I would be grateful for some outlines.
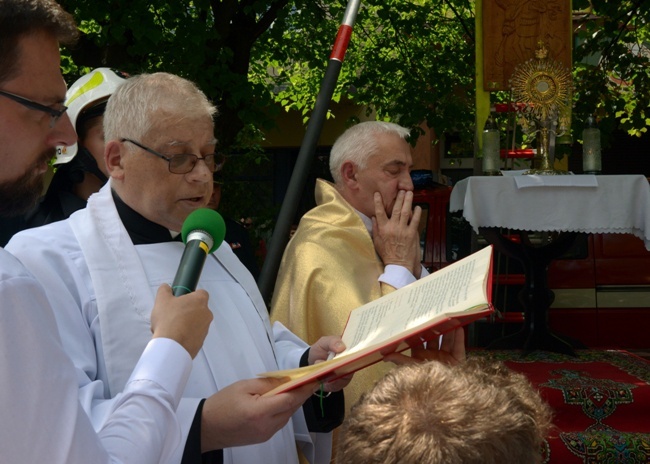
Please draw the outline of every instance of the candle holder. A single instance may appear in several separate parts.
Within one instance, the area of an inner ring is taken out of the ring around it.
[[[602,169],[601,156],[601,148],[600,131],[597,126],[595,118],[589,115],[582,135],[583,139],[583,173],[588,174],[600,174]]]
[[[496,122],[491,114],[486,121],[482,135],[482,170],[484,175],[489,176],[495,176],[502,175],[501,170],[500,147],[500,134]]]

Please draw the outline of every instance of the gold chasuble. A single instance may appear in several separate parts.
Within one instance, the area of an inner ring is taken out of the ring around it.
[[[272,320],[280,322],[311,345],[323,335],[342,335],[350,311],[395,290],[392,286],[381,283],[377,280],[384,270],[384,265],[375,251],[372,239],[359,215],[339,193],[331,183],[318,179],[315,193],[317,206],[304,215],[295,234],[288,244],[283,256],[273,296],[271,316]],[[381,362],[357,372],[352,381],[345,389],[346,411],[354,404],[362,393],[368,389],[394,365]]]

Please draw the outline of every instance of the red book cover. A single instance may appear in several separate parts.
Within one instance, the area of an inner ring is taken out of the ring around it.
[[[263,373],[259,376],[287,378],[287,382],[265,394],[271,395],[292,389],[310,382],[334,380],[380,361],[389,353],[400,352],[433,340],[435,344],[440,335],[491,314],[494,310],[492,304],[492,282],[493,250],[491,245],[409,285],[351,311],[342,337],[347,349],[328,361],[296,369]]]

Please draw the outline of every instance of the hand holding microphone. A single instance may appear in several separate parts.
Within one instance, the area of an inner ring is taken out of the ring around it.
[[[194,291],[203,268],[207,255],[217,249],[223,241],[226,230],[224,220],[218,212],[208,208],[203,208],[193,211],[184,221],[181,234],[186,245],[175,277],[172,286],[173,294],[177,297]]]
[[[197,283],[207,256],[221,244],[225,235],[225,225],[221,216],[215,211],[208,209],[199,209],[190,214],[183,225],[182,236],[186,245],[172,288],[165,284],[159,288],[151,317],[151,328],[154,338],[168,338],[174,340],[186,349],[193,359],[198,353],[208,332],[213,315],[208,306],[208,293],[202,290],[195,292]]]

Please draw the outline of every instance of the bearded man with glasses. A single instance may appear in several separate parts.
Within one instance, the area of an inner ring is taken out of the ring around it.
[[[0,217],[11,217],[22,213],[35,204],[42,192],[44,177],[48,167],[48,163],[55,153],[54,148],[57,144],[66,145],[73,143],[76,136],[68,118],[62,118],[67,108],[62,104],[65,97],[65,83],[61,75],[44,85],[38,79],[37,68],[45,66],[27,61],[26,64],[34,68],[25,73],[25,78],[20,81],[5,78],[11,77],[11,69],[0,70],[0,80],[3,84],[0,94],[8,103],[2,107],[13,107],[11,111],[5,112],[2,121],[3,129],[0,139],[3,151],[10,147],[16,150],[13,156],[29,156],[31,165],[29,169],[24,169],[17,163],[4,164],[2,169],[10,181],[0,183]],[[55,54],[42,53],[41,59],[55,61],[56,65],[51,68],[59,70],[59,54]],[[31,38],[22,45],[26,50],[41,44],[36,40]],[[11,43],[3,43],[2,47],[11,47]],[[28,98],[26,89],[30,89],[31,93]],[[4,140],[5,135],[13,141]],[[36,148],[37,143],[44,148]],[[58,49],[58,44],[52,41]],[[38,98],[42,103],[36,102]],[[25,95],[19,95],[22,91]]]
[[[103,385],[98,381],[83,392],[83,405],[80,401],[78,383],[80,376],[64,349],[50,301],[42,285],[16,258],[0,247],[0,435],[0,462],[5,463],[29,463],[44,462],[56,464],[105,463],[158,463],[181,439],[175,410],[192,366],[192,359],[198,352],[212,319],[205,291],[175,299],[169,286],[162,286],[155,299],[147,309],[151,314],[149,339],[120,396],[102,415],[101,423],[91,424],[83,406],[103,397]],[[76,135],[62,103],[67,90],[60,69],[59,44],[73,44],[78,34],[74,19],[53,0],[0,0],[0,180],[0,218],[20,214],[31,207],[42,191],[45,172],[57,146],[74,144]]]
[[[68,353],[83,374],[82,387],[102,379],[109,400],[93,402],[92,417],[100,417],[117,398],[150,333],[148,319],[154,291],[160,284],[173,280],[184,249],[178,234],[188,214],[208,204],[213,189],[213,174],[223,165],[223,157],[216,154],[213,117],[216,110],[194,83],[169,73],[156,73],[130,77],[110,97],[104,114],[105,158],[110,180],[99,192],[90,197],[86,208],[59,222],[17,233],[7,246],[41,280],[52,302]],[[201,462],[298,464],[296,441],[312,463],[330,463],[332,429],[342,423],[343,394],[311,396],[320,385],[313,384],[272,397],[259,397],[273,386],[271,379],[254,379],[258,373],[312,363],[344,349],[339,337],[326,336],[310,347],[280,324],[271,327],[267,309],[253,278],[227,244],[223,245],[207,258],[198,287],[208,291],[214,319],[202,350],[198,355],[177,412],[185,441],[173,453],[170,462]],[[325,392],[337,392],[350,381],[343,379],[324,385]]]
[[[43,190],[45,174],[47,170],[47,165],[54,155],[53,149],[49,149],[41,154],[34,165],[21,176],[8,183],[0,184],[0,245],[4,246],[9,239],[14,233],[27,227],[26,221],[22,214],[35,205]],[[66,141],[67,134],[74,133],[69,118],[61,118],[66,112],[67,108],[59,101],[48,106],[11,92],[0,90],[0,96],[11,101],[10,105],[15,106],[22,105],[22,107],[14,108],[14,119],[18,119],[22,115],[28,115],[29,126],[36,127],[35,123],[41,127],[49,128],[49,132]],[[14,140],[19,136],[11,131],[11,122],[5,127],[10,135]],[[32,143],[39,139],[33,138],[29,140],[20,140],[19,143],[23,142]],[[51,144],[53,138],[49,137],[47,143]],[[22,126],[19,130],[24,130],[27,126]],[[45,125],[48,120],[50,125]],[[11,145],[2,144],[6,147]]]

